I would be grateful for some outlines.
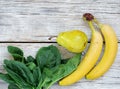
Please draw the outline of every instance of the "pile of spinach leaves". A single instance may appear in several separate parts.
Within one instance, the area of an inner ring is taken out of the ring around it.
[[[9,60],[5,59],[4,62],[4,66],[3,64],[5,71],[6,69],[6,73],[0,73],[0,78],[8,83],[9,83],[8,89],[48,89],[55,83],[66,76],[73,72],[77,67],[80,62],[81,56],[81,54],[77,54],[71,58],[70,58],[67,60],[62,60],[61,55],[57,47],[52,45],[51,45],[47,47],[43,47],[39,49],[37,53],[35,58],[31,56],[29,56],[26,58],[25,59],[23,51],[20,48],[12,46],[8,46],[8,52],[13,56],[14,60]]]

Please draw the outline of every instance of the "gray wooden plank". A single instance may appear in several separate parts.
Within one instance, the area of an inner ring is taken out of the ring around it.
[[[55,42],[55,40],[49,40],[47,39],[51,36],[57,36],[59,32],[65,31],[73,29],[79,29],[87,34],[90,41],[90,37],[91,33],[86,23],[84,21],[83,23],[82,17],[83,13],[87,12],[91,12],[92,13],[103,23],[107,23],[111,25],[115,30],[116,33],[119,40],[120,42],[120,34],[119,30],[120,22],[120,0],[91,0],[87,1],[81,0],[0,0],[0,42],[8,42],[6,41],[14,42],[12,41],[19,42],[45,42]]]

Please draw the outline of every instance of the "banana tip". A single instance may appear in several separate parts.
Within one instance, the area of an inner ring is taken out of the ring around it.
[[[60,81],[59,80],[59,85],[62,86],[64,86],[64,84]]]

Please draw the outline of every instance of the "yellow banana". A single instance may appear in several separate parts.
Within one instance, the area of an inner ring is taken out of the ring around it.
[[[90,71],[86,76],[87,79],[92,79],[90,80],[98,78],[103,75],[107,70],[108,72],[108,70],[113,63],[115,59],[117,53],[118,47],[118,42],[117,44],[118,41],[115,33],[112,27],[108,25],[104,24],[99,25],[100,28],[102,33],[105,40],[105,51],[101,60],[97,65],[97,66]]]
[[[74,72],[63,79],[59,82],[59,85],[63,86],[68,85],[70,85],[78,81],[82,78],[93,68],[97,61],[101,53],[102,49],[103,40],[101,35],[97,30],[96,32],[93,26],[91,21],[87,22],[89,23],[90,27],[92,30],[92,37],[90,46],[87,52],[81,62],[78,67]]]

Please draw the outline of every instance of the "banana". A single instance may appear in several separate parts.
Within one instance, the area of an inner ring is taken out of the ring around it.
[[[98,24],[98,22],[96,21],[100,28],[102,33],[105,40],[105,50],[102,58],[99,63],[95,66],[96,67],[92,69],[86,76],[87,79],[91,79],[92,80],[98,78],[103,75],[107,70],[108,72],[109,67],[110,68],[114,61],[117,53],[118,47],[118,42],[117,44],[118,41],[115,33],[113,29],[110,25],[104,24]]]
[[[100,33],[94,29],[94,28],[91,21],[88,21],[88,23],[92,31],[92,36],[91,43],[87,52],[81,62],[78,66],[78,67],[74,72],[63,79],[59,82],[59,85],[63,86],[70,85],[78,81],[82,78],[93,68],[97,61],[100,55],[102,50],[103,40],[103,39]]]

